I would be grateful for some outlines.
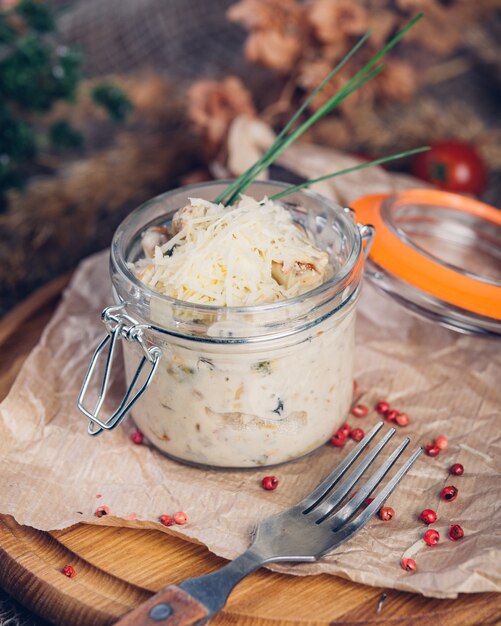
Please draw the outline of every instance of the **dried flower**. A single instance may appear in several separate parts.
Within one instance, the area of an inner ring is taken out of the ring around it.
[[[391,10],[379,10],[371,8],[369,15],[369,28],[372,34],[371,39],[377,47],[381,47],[393,31],[395,30],[399,23],[399,15],[395,12]],[[385,6],[389,4],[386,0],[380,4]]]
[[[240,114],[246,114],[253,117],[257,114],[250,93],[239,78],[231,76],[221,81],[201,80],[194,83],[190,88],[188,94],[188,116],[197,132],[201,134],[208,142],[211,148],[216,148],[221,144],[227,133],[231,122]]]
[[[251,34],[246,43],[245,48],[245,55],[248,60],[252,62],[264,65],[280,73],[285,74],[291,70],[300,55],[302,48],[301,40],[293,36],[270,30],[266,32],[258,32]]]
[[[311,91],[321,83],[332,69],[332,61],[325,59],[314,60],[300,64],[297,82],[306,91]],[[344,68],[339,73],[334,76],[319,94],[314,98],[309,108],[313,110],[317,110],[351,79],[353,74],[358,68],[345,70]],[[363,102],[372,102],[374,97],[377,82],[377,78],[362,86],[353,93],[336,108],[344,114]]]
[[[298,76],[298,83],[305,91],[310,92],[326,77],[332,68],[332,64],[327,59],[320,59],[301,64]],[[341,72],[334,76],[319,94],[315,97],[310,106],[311,109],[316,110],[326,102],[341,88],[346,84],[347,80]]]
[[[232,21],[240,23],[251,30],[255,30],[259,29],[264,30],[271,29],[286,32],[294,32],[295,29],[300,28],[305,16],[305,9],[295,0],[241,0],[229,8],[227,12],[227,17]]]
[[[427,17],[426,22],[419,25],[408,39],[408,41],[414,41],[424,48],[439,55],[448,55],[461,45],[463,40],[462,29],[466,30],[468,23],[462,24],[463,20],[457,9],[457,3],[452,3],[450,8],[436,0],[396,0],[397,7],[409,15],[419,11],[424,11]]]
[[[343,39],[347,36],[363,34],[369,27],[368,13],[361,3],[350,0],[313,0],[310,5],[310,9],[308,13],[308,20],[312,24],[315,35],[320,42],[327,44],[331,44]]]
[[[468,104],[454,100],[447,102],[449,116],[442,115],[444,100],[430,95],[413,98],[420,85],[439,82],[450,72],[450,63],[439,63],[441,57],[448,57],[466,43],[482,58],[479,49],[488,39],[483,26],[499,7],[499,0],[457,1],[433,0],[364,0],[360,3],[349,0],[239,0],[230,7],[227,14],[230,20],[240,23],[249,31],[245,54],[250,61],[263,64],[279,74],[289,76],[287,98],[278,101],[283,105],[289,101],[292,110],[305,91],[310,91],[320,83],[332,68],[347,52],[364,31],[371,30],[371,37],[346,69],[341,70],[309,106],[310,110],[317,110],[400,28],[419,11],[425,11],[426,17],[386,59],[384,71],[337,107],[337,112],[322,120],[309,136],[310,140],[332,147],[376,155],[391,147],[401,149],[434,136],[453,136],[474,143],[493,168],[501,165],[501,150],[498,137],[487,129],[479,114]],[[408,106],[395,114],[395,108],[373,106],[378,102],[408,102]],[[490,64],[497,61],[495,46],[489,46]]]
[[[385,69],[376,80],[379,95],[386,100],[409,101],[415,93],[418,85],[418,81],[416,73],[412,65],[403,61],[389,59],[385,64]]]
[[[229,8],[227,15],[230,20],[242,24],[251,31],[245,46],[245,57],[252,62],[263,64],[280,73],[286,73],[291,71],[304,49],[307,25],[305,18],[305,8],[294,0],[242,0]]]

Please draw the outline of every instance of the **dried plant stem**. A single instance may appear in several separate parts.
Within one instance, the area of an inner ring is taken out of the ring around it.
[[[432,84],[436,84],[463,74],[472,69],[473,65],[472,61],[466,58],[459,57],[434,66],[424,72],[422,83],[430,85]]]

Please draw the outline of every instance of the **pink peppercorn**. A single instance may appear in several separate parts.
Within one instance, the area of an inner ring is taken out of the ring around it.
[[[436,512],[430,509],[426,509],[421,512],[420,517],[421,521],[428,525],[433,523],[437,520],[437,516]]]
[[[383,507],[379,510],[378,514],[381,520],[385,521],[389,521],[395,516],[395,512],[393,508],[389,507]]]
[[[352,429],[350,433],[350,437],[354,440],[358,442],[362,440],[364,438],[365,434],[363,430],[359,428],[354,428],[356,429]]]
[[[66,576],[70,578],[72,578],[75,576],[75,572],[74,568],[70,565],[65,565],[62,570],[62,573]]]
[[[175,523],[179,525],[184,525],[187,521],[187,517],[185,513],[183,512],[178,512],[174,514],[173,518]]]
[[[277,477],[275,476],[265,476],[262,480],[262,487],[266,490],[275,490],[277,487],[279,482]]]
[[[439,532],[433,529],[428,529],[425,533],[423,538],[426,543],[431,546],[438,544],[440,537]]]
[[[436,445],[431,443],[427,443],[429,444],[426,444],[424,450],[426,455],[430,456],[431,457],[437,457],[440,452],[440,448]]]
[[[95,514],[98,517],[102,517],[110,514],[110,510],[108,506],[104,505],[102,505],[96,509]]]
[[[346,441],[346,435],[344,435],[341,431],[337,431],[330,439],[331,444],[337,447],[341,447],[345,445]]]
[[[137,445],[141,445],[143,443],[144,437],[143,433],[139,430],[135,430],[135,431],[131,433],[130,438],[133,443]]]
[[[169,515],[161,515],[159,518],[160,523],[165,526],[168,527],[172,525],[173,523],[173,518]]]
[[[388,402],[384,401],[380,401],[376,404],[375,408],[376,412],[381,415],[384,415],[390,411],[390,406]]]
[[[435,445],[439,447],[440,450],[446,450],[448,446],[448,439],[444,436],[440,436],[435,439]]]
[[[448,486],[444,487],[441,493],[441,497],[442,499],[447,501],[451,501],[455,500],[458,494],[458,489],[454,486],[450,485],[452,486]]]
[[[400,562],[402,568],[407,571],[415,571],[417,568],[416,562],[413,559],[409,558],[402,558]]]
[[[462,475],[464,473],[464,469],[463,465],[459,463],[456,463],[451,466],[450,470],[450,474],[458,476]]]
[[[399,415],[399,412],[397,410],[393,409],[386,414],[386,420],[391,423],[395,421],[397,416]]]
[[[409,416],[405,413],[400,413],[396,416],[395,420],[396,424],[401,427],[404,427],[408,425],[410,421]]]
[[[354,406],[351,411],[354,416],[359,418],[364,417],[368,414],[369,410],[367,406],[362,404],[357,404],[359,405]]]
[[[342,434],[346,437],[350,434],[351,430],[351,427],[346,423],[339,428],[337,432]]]
[[[455,524],[450,526],[448,533],[449,538],[454,541],[458,541],[464,537],[464,532],[461,526],[457,524]]]

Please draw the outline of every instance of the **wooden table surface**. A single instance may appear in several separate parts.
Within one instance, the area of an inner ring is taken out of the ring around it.
[[[24,605],[55,624],[63,626],[103,626],[114,623],[117,618],[143,601],[166,584],[211,571],[223,564],[224,560],[213,555],[204,547],[157,531],[98,527],[80,524],[66,530],[49,533],[18,525],[10,516],[0,516],[0,585]],[[501,594],[462,594],[457,600],[436,600],[398,591],[364,586],[333,576],[294,577],[260,570],[241,583],[232,594],[225,610],[211,622],[216,625],[260,626],[305,625],[342,625],[369,624],[460,626],[501,624]],[[55,308],[61,290],[69,280],[64,276],[36,293],[0,322],[0,398],[5,397],[16,375]],[[60,569],[70,562],[77,572],[73,580],[64,576]],[[386,597],[379,611],[378,606],[384,593]]]

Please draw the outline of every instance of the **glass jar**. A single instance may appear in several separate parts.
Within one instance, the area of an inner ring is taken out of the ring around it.
[[[95,352],[79,398],[79,407],[90,420],[89,433],[94,435],[116,427],[130,410],[136,424],[154,446],[176,460],[209,467],[242,468],[273,465],[299,458],[323,445],[346,418],[352,398],[355,309],[358,300],[363,269],[364,254],[373,233],[372,227],[357,225],[351,212],[316,194],[304,191],[289,194],[282,204],[309,233],[318,247],[328,252],[334,272],[331,278],[311,291],[294,298],[269,304],[243,307],[206,306],[183,302],[160,294],[148,288],[135,277],[129,266],[142,256],[141,235],[149,227],[169,224],[174,213],[192,197],[213,200],[229,183],[218,181],[183,188],[158,196],[132,212],[117,229],[111,247],[111,273],[116,305],[104,310],[103,319],[109,332]],[[100,417],[117,339],[123,340],[126,379],[129,387],[118,409],[107,420]],[[89,411],[83,403],[100,356],[106,355],[106,371],[94,411]],[[255,182],[245,193],[257,199],[282,191],[287,186],[276,182]]]

